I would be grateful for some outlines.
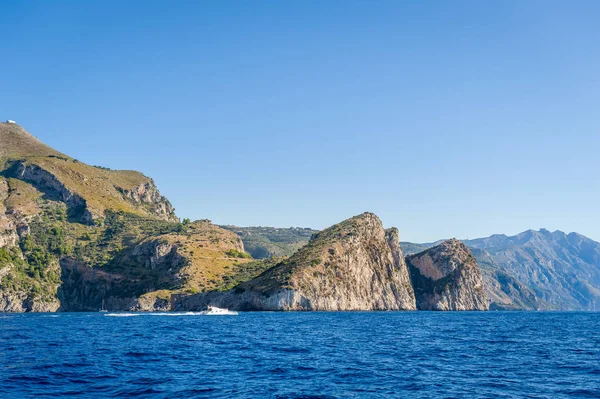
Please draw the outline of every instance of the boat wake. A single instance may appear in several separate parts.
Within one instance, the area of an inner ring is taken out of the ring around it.
[[[219,315],[217,316],[226,315],[238,315],[238,312],[229,310],[224,308],[220,308],[213,306],[208,305],[207,310],[203,312],[200,313],[204,315],[212,316]]]
[[[130,313],[108,313],[103,315],[106,317],[130,317],[139,316],[142,314]]]
[[[188,312],[155,312],[133,313],[107,313],[103,316],[110,317],[126,317],[149,316],[166,316],[171,317],[194,316],[217,315],[238,315],[238,312],[230,311],[225,309],[221,309],[218,311],[214,311]]]

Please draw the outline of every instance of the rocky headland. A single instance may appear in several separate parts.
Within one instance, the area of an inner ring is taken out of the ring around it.
[[[295,310],[338,311],[361,310],[415,310],[415,299],[408,272],[400,247],[397,228],[385,230],[379,218],[371,213],[364,213],[315,234],[308,243],[289,258],[269,269],[259,276],[239,285],[227,292],[216,292],[192,296],[180,301],[177,308],[189,310],[199,309],[208,304],[242,310]]]

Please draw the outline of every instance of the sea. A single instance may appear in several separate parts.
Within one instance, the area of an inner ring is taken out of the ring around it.
[[[600,313],[588,312],[283,312],[248,312],[233,316],[209,316],[192,313],[98,313],[0,314],[0,398],[102,397],[113,398],[490,398],[600,398]]]

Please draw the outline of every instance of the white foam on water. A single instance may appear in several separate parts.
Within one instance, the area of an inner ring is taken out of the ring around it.
[[[155,313],[147,313],[147,315],[152,316],[171,316],[169,317],[178,316],[193,316],[204,315],[200,312],[188,312],[178,313],[162,312],[158,313],[154,312]]]
[[[109,313],[104,315],[104,316],[109,317],[129,317],[140,316],[140,314],[130,313]]]
[[[171,317],[182,316],[200,316],[205,315],[201,312],[177,312],[179,313],[173,312],[174,313],[168,312],[146,312],[142,313],[108,313],[103,316],[118,317],[122,317],[145,316],[167,316]]]

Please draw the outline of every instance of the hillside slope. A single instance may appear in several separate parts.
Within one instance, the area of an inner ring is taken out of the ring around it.
[[[67,158],[67,156],[51,148],[32,135],[19,125],[15,123],[0,122],[0,159],[9,158],[38,157],[55,157],[59,156]]]
[[[48,147],[16,124],[0,123],[0,311],[99,310],[103,301],[110,310],[136,309],[141,310],[169,309],[171,295],[229,288],[240,282],[240,276],[252,277],[264,270],[265,265],[256,263],[243,268],[250,261],[238,236],[207,221],[184,224],[179,222],[169,201],[160,194],[151,179],[136,171],[118,171],[87,165]]]
[[[115,171],[104,168],[87,165],[54,150],[42,143],[17,124],[0,123],[0,173],[6,178],[13,178],[27,182],[49,199],[64,202],[67,206],[68,214],[71,219],[88,224],[102,223],[105,210],[120,211],[172,221],[178,221],[171,203],[159,193],[151,179],[136,171]]]

